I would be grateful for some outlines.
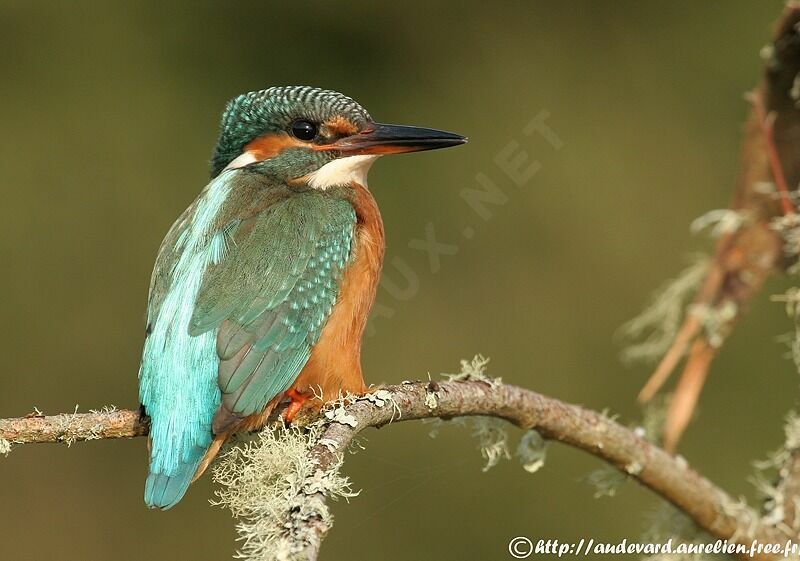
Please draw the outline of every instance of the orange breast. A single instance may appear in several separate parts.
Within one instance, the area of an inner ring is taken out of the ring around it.
[[[344,273],[337,301],[317,343],[312,350],[311,357],[291,388],[300,392],[321,394],[324,401],[335,399],[342,393],[363,393],[366,389],[361,367],[361,343],[368,315],[374,301],[383,261],[385,246],[383,225],[378,207],[371,193],[362,185],[355,185],[352,201],[358,219],[355,240],[354,256],[350,265]]]

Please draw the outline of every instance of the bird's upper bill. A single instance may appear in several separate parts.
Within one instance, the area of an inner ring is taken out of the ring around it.
[[[316,149],[325,150],[336,150],[345,155],[375,155],[394,154],[429,150],[449,147],[463,144],[468,140],[464,136],[441,130],[410,126],[372,123],[365,129],[355,134],[344,137],[328,145],[321,145]]]

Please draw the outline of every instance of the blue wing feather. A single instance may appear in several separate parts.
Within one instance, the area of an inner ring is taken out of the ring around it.
[[[197,337],[190,336],[188,332],[193,303],[202,283],[203,273],[209,265],[222,256],[212,225],[230,191],[230,175],[224,174],[208,185],[201,196],[173,226],[162,245],[153,275],[147,323],[152,327],[145,343],[140,371],[140,400],[151,420],[150,440],[151,444],[150,473],[146,487],[145,500],[149,507],[168,508],[176,503],[186,490],[203,455],[212,442],[212,435],[208,429],[220,400],[220,391],[214,382],[218,364],[215,348],[215,334],[210,332]]]
[[[151,461],[144,501],[151,507],[170,508],[182,498],[213,438],[212,420],[219,409],[239,418],[262,411],[269,402],[289,387],[305,365],[337,298],[340,277],[351,253],[357,216],[348,200],[316,191],[286,191],[250,216],[237,215],[226,208],[226,198],[242,186],[235,183],[239,175],[227,171],[214,180],[173,227],[162,245],[152,279],[148,321],[152,328],[145,345],[140,373],[140,399],[151,419]]]
[[[227,411],[241,417],[260,412],[270,400],[288,388],[306,363],[336,300],[341,274],[350,256],[356,215],[347,202],[347,207],[339,206],[343,212],[327,217],[319,235],[306,241],[312,249],[300,252],[309,256],[302,270],[289,269],[289,280],[262,310],[264,298],[255,299],[251,307],[228,321],[218,336],[218,348],[225,349],[220,355],[219,385],[222,390],[222,404]]]

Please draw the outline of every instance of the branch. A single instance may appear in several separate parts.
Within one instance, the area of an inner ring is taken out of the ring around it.
[[[431,418],[449,419],[464,416],[489,416],[504,419],[523,429],[535,429],[546,439],[559,441],[583,450],[611,464],[673,504],[712,536],[749,545],[753,539],[763,543],[784,543],[788,536],[779,529],[762,524],[756,512],[738,502],[688,466],[684,460],[673,456],[602,414],[515,386],[469,380],[426,384],[418,382],[385,387],[395,406],[379,406],[374,400],[358,399],[344,406],[347,415],[356,421],[354,426],[329,420],[310,454],[323,472],[337,468],[349,443],[366,427],[380,427],[393,422]],[[81,414],[33,417],[0,420],[0,437],[13,443],[54,442],[144,436],[149,425],[134,411],[111,411]],[[330,528],[323,520],[313,518],[305,522],[308,529],[319,538],[303,545],[306,559],[316,559],[320,542]]]
[[[0,419],[0,440],[5,440],[12,444],[37,443],[53,443],[64,442],[70,444],[77,441],[138,437],[147,435],[149,431],[149,419],[141,417],[139,411],[109,409],[84,413],[61,414],[52,416],[46,416],[37,412],[18,418]]]
[[[724,230],[717,243],[708,272],[691,304],[686,310],[684,322],[639,395],[640,402],[650,400],[685,359],[681,376],[671,400],[664,431],[665,447],[674,450],[693,413],[713,359],[741,316],[769,277],[788,268],[796,262],[797,247],[788,247],[795,255],[788,259],[784,248],[794,245],[776,225],[794,228],[799,223],[795,204],[798,199],[797,187],[800,182],[800,36],[800,1],[788,3],[779,21],[772,41],[763,51],[765,60],[762,80],[756,88],[746,96],[752,106],[745,128],[741,151],[739,173],[729,210],[741,220],[739,225]]]

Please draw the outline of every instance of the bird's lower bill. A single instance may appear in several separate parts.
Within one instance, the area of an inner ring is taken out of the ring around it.
[[[450,132],[434,129],[401,125],[392,125],[375,123],[360,133],[344,138],[333,144],[330,148],[341,151],[342,155],[380,155],[413,152],[443,148],[464,144],[468,140],[463,136]]]

